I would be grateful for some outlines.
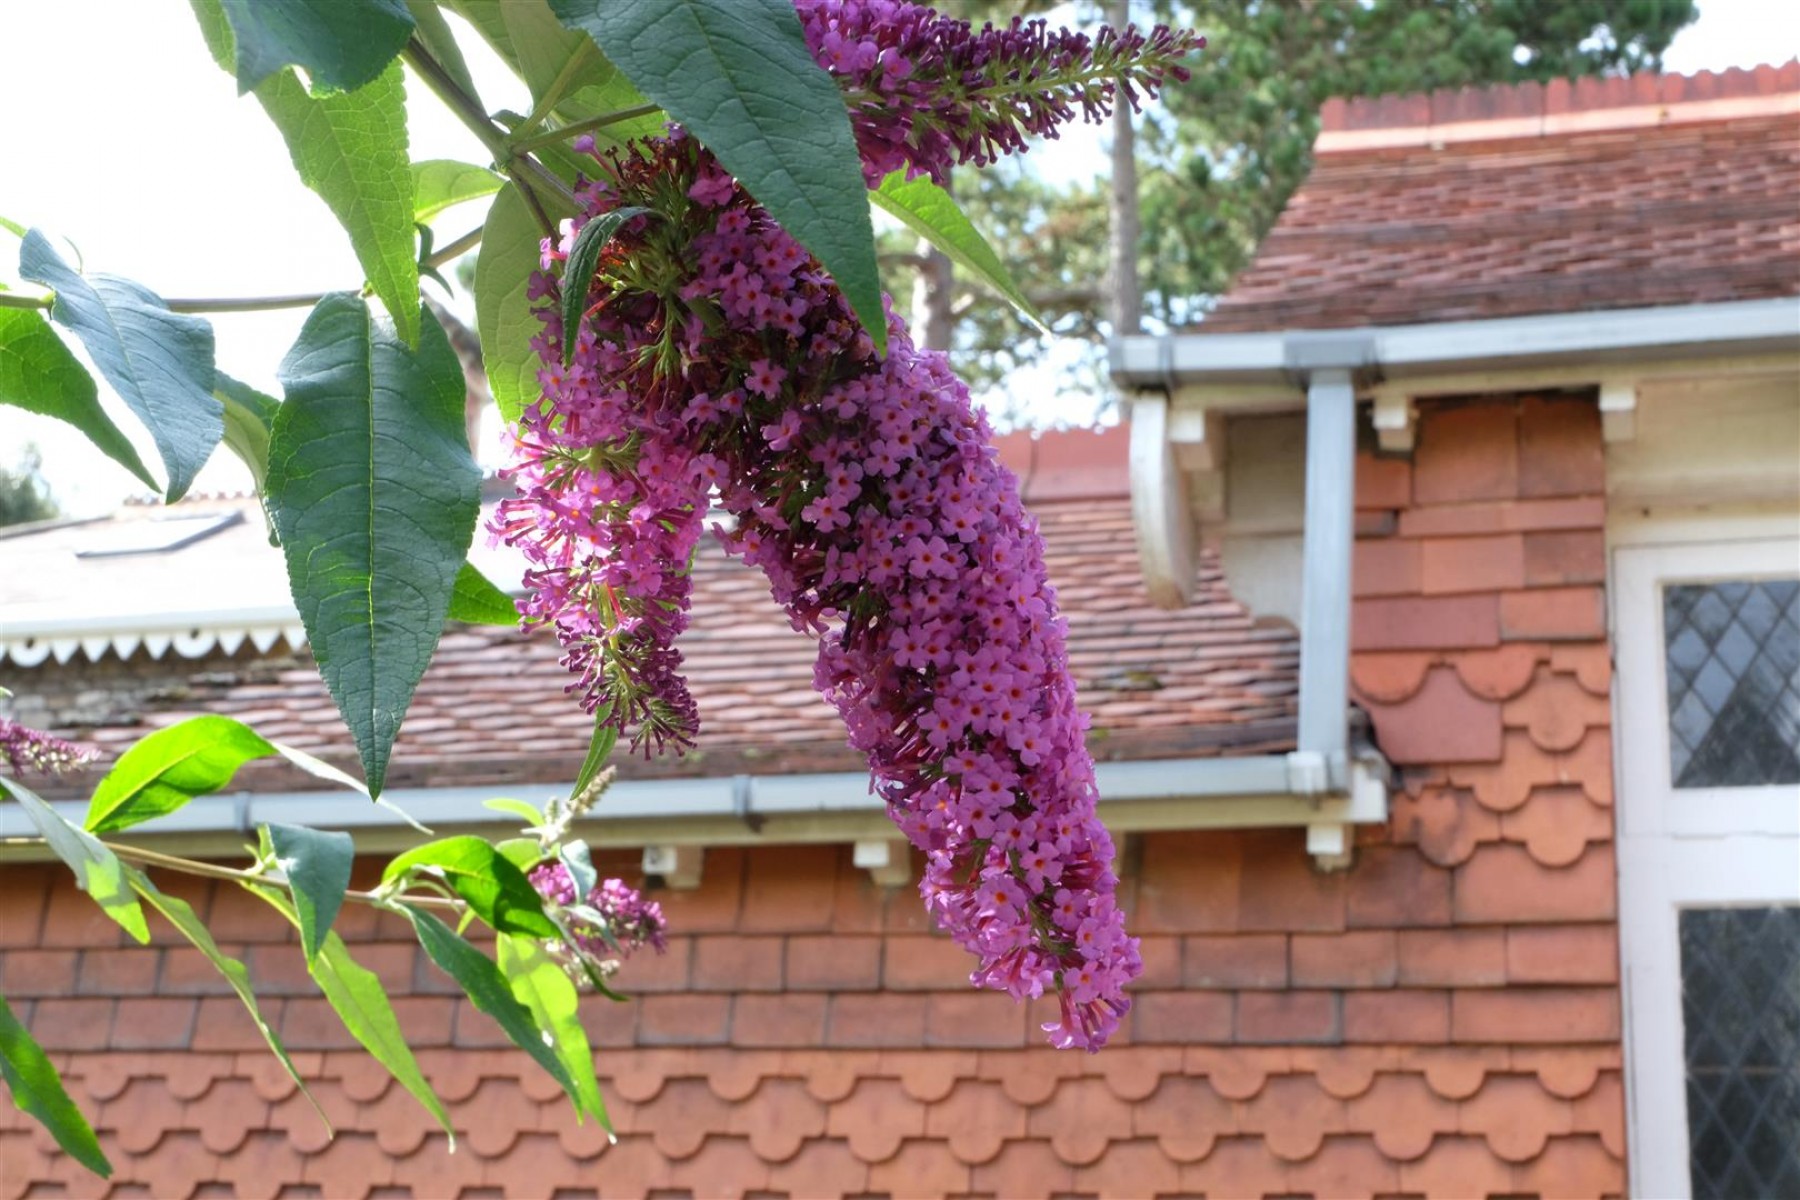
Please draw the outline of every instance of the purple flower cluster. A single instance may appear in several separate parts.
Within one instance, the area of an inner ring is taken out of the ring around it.
[[[602,964],[615,963],[647,945],[662,953],[666,948],[666,922],[659,905],[619,879],[609,878],[600,882],[585,899],[578,896],[573,878],[561,863],[551,862],[539,866],[529,874],[530,883],[548,901],[565,910],[565,920],[579,952]],[[600,919],[581,913],[581,908],[591,909]]]
[[[62,739],[26,726],[10,718],[0,717],[0,762],[4,762],[9,773],[22,774],[29,771],[49,775],[60,774],[83,767],[94,758],[94,753]]]
[[[598,336],[654,318],[639,298],[624,296],[601,307],[580,332],[577,352],[569,369],[561,367],[562,323],[554,308],[539,311],[547,326],[531,343],[547,365],[539,378],[552,404],[527,412],[514,436],[514,466],[521,494],[502,503],[493,532],[524,550],[532,566],[524,578],[529,592],[520,609],[528,623],[553,623],[588,712],[603,708],[611,725],[634,731],[634,746],[691,746],[699,722],[672,643],[687,624],[690,562],[703,524],[711,479],[689,450],[642,421],[648,409],[630,390],[610,384],[629,373],[638,345]],[[560,245],[544,247],[545,271],[566,256],[573,228]],[[535,276],[530,297],[541,300],[556,291],[548,273]],[[620,242],[614,242],[611,261],[618,262]]]
[[[927,859],[921,893],[938,923],[980,960],[971,982],[1026,998],[1056,993],[1060,1017],[1045,1027],[1055,1045],[1098,1049],[1130,1006],[1122,991],[1142,965],[1114,901],[1113,844],[1095,814],[1096,788],[1040,537],[991,445],[991,431],[941,354],[918,349],[890,312],[888,356],[881,360],[825,271],[693,140],[678,131],[600,160],[596,179],[579,190],[589,218],[628,205],[651,210],[616,235],[595,274],[571,365],[564,369],[556,268],[574,233],[544,247],[543,271],[534,279],[543,401],[521,420],[514,468],[521,494],[503,506],[493,531],[529,555],[527,621],[555,623],[589,706],[638,740],[689,742],[696,722],[674,641],[686,622],[692,548],[710,502],[732,515],[726,550],[761,568],[794,627],[820,636],[815,684],[841,715],[895,821]],[[893,0],[799,0],[814,55],[842,78],[871,183],[900,167],[942,180],[955,162],[986,162],[1061,121],[1161,85],[1197,40],[1168,32],[1052,36],[1039,21],[982,31]]]
[[[1135,109],[1141,93],[1154,96],[1167,80],[1186,81],[1189,73],[1180,61],[1206,44],[1203,37],[1159,25],[1146,34],[1134,27],[1101,29],[1095,37],[1049,27],[1042,19],[1015,18],[1005,27],[974,30],[969,23],[902,0],[797,0],[796,5],[813,56],[841,81],[870,186],[902,166],[945,184],[952,166],[963,163],[984,164],[1026,148],[1028,137],[1056,137],[1056,127],[1076,117],[1097,123],[1109,112],[1120,89]]]
[[[556,305],[543,305],[544,405],[522,425],[521,498],[509,504],[498,528],[541,562],[556,556],[586,572],[629,549],[617,520],[592,517],[597,471],[632,478],[681,472],[696,512],[709,489],[736,521],[725,547],[763,570],[794,625],[822,635],[815,683],[844,717],[852,745],[867,754],[879,795],[928,864],[922,891],[938,922],[981,960],[972,981],[1026,998],[1056,991],[1062,1014],[1049,1028],[1057,1045],[1098,1047],[1128,1007],[1121,988],[1141,967],[1114,900],[1113,845],[1094,815],[1095,787],[1039,536],[990,444],[991,432],[941,354],[915,349],[900,322],[891,319],[888,357],[879,360],[826,274],[690,139],[678,136],[602,164],[602,180],[590,188],[597,209],[659,203],[658,244],[684,246],[678,263],[646,263],[656,246],[627,232],[619,254],[632,268],[603,266],[570,370],[559,368]],[[586,630],[588,598],[562,586],[571,573],[537,570],[528,611]],[[686,278],[673,295],[632,288],[636,274]],[[692,711],[684,688],[632,706]],[[600,485],[601,504],[613,504],[610,479]]]

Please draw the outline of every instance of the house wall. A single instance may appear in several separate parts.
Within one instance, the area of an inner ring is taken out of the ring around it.
[[[284,923],[226,884],[181,888],[259,981],[269,1012],[339,1134],[333,1142],[268,1054],[241,1008],[198,955],[161,932],[152,948],[131,947],[57,868],[0,869],[0,987],[57,1060],[119,1169],[114,1195],[289,1197],[895,1196],[1587,1196],[1624,1193],[1624,1173],[1599,425],[1592,401],[1526,397],[1426,406],[1415,460],[1360,463],[1353,680],[1400,779],[1390,825],[1363,831],[1349,871],[1316,872],[1298,830],[1149,834],[1125,844],[1124,894],[1147,966],[1118,1043],[1093,1056],[1046,1050],[1034,1030],[1045,1014],[966,987],[967,958],[927,930],[913,890],[878,888],[840,846],[710,851],[699,890],[660,894],[674,932],[668,955],[629,964],[620,982],[640,999],[583,1006],[620,1142],[576,1124],[556,1088],[452,993],[393,921],[352,909],[339,922],[357,957],[387,979],[408,1032],[463,1137],[454,1156],[424,1113],[352,1044],[311,989]],[[0,1105],[0,1197],[100,1194],[22,1114]]]

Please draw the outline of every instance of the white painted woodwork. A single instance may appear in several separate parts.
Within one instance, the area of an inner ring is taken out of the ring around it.
[[[1132,400],[1129,459],[1132,510],[1140,564],[1149,598],[1158,607],[1175,610],[1190,603],[1194,594],[1197,540],[1189,505],[1187,481],[1176,460],[1169,436],[1169,400],[1161,393],[1141,393]]]
[[[1771,504],[1800,507],[1800,364],[1790,363],[1786,374],[1747,374],[1705,379],[1640,380],[1637,389],[1636,436],[1628,442],[1611,442],[1605,450],[1609,511],[1640,509],[1675,512],[1732,504]]]
[[[645,846],[642,857],[642,869],[646,875],[659,875],[671,890],[681,891],[694,890],[701,885],[705,851],[703,845],[683,844]]]
[[[853,843],[853,866],[868,871],[873,882],[882,887],[895,887],[907,884],[911,879],[911,857],[908,842],[896,839],[865,839]]]
[[[1661,589],[1663,585],[1791,574],[1800,568],[1800,509],[1775,516],[1648,521],[1624,511],[1608,525],[1612,544],[1610,593],[1616,661],[1614,750],[1629,1164],[1633,1195],[1679,1198],[1690,1195],[1678,917],[1684,907],[1800,904],[1800,786],[1674,790],[1671,782]]]
[[[1377,388],[1373,395],[1372,421],[1380,448],[1389,453],[1410,453],[1414,448],[1416,437],[1416,408],[1409,390],[1390,387]]]
[[[1631,441],[1636,435],[1636,412],[1638,405],[1638,388],[1635,380],[1614,378],[1603,381],[1600,386],[1598,406],[1601,415],[1603,440],[1608,443]]]

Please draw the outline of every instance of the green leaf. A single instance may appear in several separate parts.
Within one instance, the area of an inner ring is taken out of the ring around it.
[[[61,420],[80,430],[98,448],[152,489],[160,489],[129,440],[100,405],[94,380],[54,332],[42,313],[19,309],[0,309],[0,402]]]
[[[0,227],[22,239],[27,233],[26,228],[13,220],[0,216]]]
[[[452,160],[438,159],[412,163],[415,221],[423,223],[454,205],[497,192],[504,182],[500,176],[485,168]]]
[[[353,960],[339,936],[334,932],[327,934],[317,958],[310,965],[311,974],[349,1032],[403,1085],[450,1135],[449,1147],[454,1150],[456,1136],[447,1112],[429,1084],[406,1042],[394,1010],[377,976]]]
[[[92,897],[112,919],[120,925],[140,944],[149,942],[147,920],[126,881],[124,864],[92,834],[68,821],[28,789],[15,781],[0,776],[0,789],[10,791],[56,855],[74,872],[78,886]]]
[[[885,178],[878,189],[870,193],[870,199],[943,251],[958,265],[1011,303],[1046,335],[1050,332],[985,238],[969,221],[951,195],[928,178],[906,179],[905,170],[897,170]]]
[[[838,84],[813,60],[791,0],[671,0],[654,4],[622,4],[607,0],[549,0],[563,23],[587,32],[634,84],[703,142],[771,215],[822,262],[866,327],[878,353],[885,353],[886,325],[861,162]]]
[[[522,870],[536,866],[544,859],[544,853],[537,839],[526,837],[503,839],[495,845],[495,850],[505,859]]]
[[[465,562],[456,575],[448,615],[450,620],[473,624],[512,626],[518,624],[520,615],[514,600],[477,570],[472,564]]]
[[[615,745],[619,734],[618,727],[607,722],[611,709],[611,704],[604,704],[595,711],[595,726],[586,755],[577,775],[571,796],[581,796],[604,765]]]
[[[585,841],[575,840],[565,844],[559,849],[558,858],[569,875],[574,888],[577,903],[586,903],[599,880],[598,872],[592,864],[590,851]]]
[[[346,231],[371,288],[383,302],[407,346],[416,346],[420,332],[418,274],[402,68],[396,61],[363,87],[344,93],[313,96],[290,68],[274,74],[254,89],[257,98],[282,135],[301,180],[322,198]],[[215,0],[191,0],[215,61],[228,70],[233,59],[233,37]]]
[[[542,395],[537,376],[539,362],[529,342],[542,326],[532,314],[532,304],[527,295],[530,278],[539,268],[542,232],[530,208],[513,183],[506,184],[497,195],[486,220],[475,272],[477,325],[484,366],[497,407],[509,423],[516,422],[527,406],[536,407]]]
[[[538,808],[524,801],[508,798],[494,798],[482,802],[484,807],[494,811],[502,812],[518,817],[529,827],[541,826],[546,818]]]
[[[379,977],[356,963],[335,931],[326,934],[317,956],[308,962],[309,972],[348,1031],[432,1114],[449,1136],[449,1148],[454,1151],[455,1133],[446,1111],[423,1075],[409,1047]],[[276,908],[297,928],[301,919],[289,897],[273,889],[254,888],[255,893]]]
[[[383,872],[383,884],[405,877],[408,872],[418,870],[441,877],[481,919],[500,932],[551,938],[559,936],[556,925],[543,913],[542,899],[522,871],[484,839],[470,834],[431,842],[395,857]]]
[[[479,102],[479,96],[453,31],[433,0],[407,0],[407,6],[416,24],[415,35],[431,56],[466,94]]]
[[[112,833],[179,809],[196,796],[215,792],[226,786],[243,763],[275,753],[275,747],[241,722],[218,715],[201,715],[147,735],[127,750],[95,788],[84,824],[95,834]]]
[[[330,1123],[311,1095],[278,1036],[261,1012],[252,989],[248,971],[242,962],[223,953],[205,926],[184,900],[160,892],[147,876],[133,868],[125,867],[126,877],[131,887],[191,942],[207,958],[226,980],[245,1007],[269,1047],[330,1130]],[[247,889],[261,896],[263,889],[252,887]]]
[[[69,1096],[48,1056],[14,1015],[4,996],[0,996],[0,1070],[17,1108],[35,1118],[49,1131],[63,1151],[103,1178],[110,1177],[113,1167],[102,1151],[90,1124]]]
[[[356,742],[372,796],[379,795],[399,724],[436,646],[478,514],[480,477],[467,445],[463,416],[465,385],[459,362],[436,319],[427,312],[415,354],[353,294],[336,292],[317,304],[279,370],[286,396],[272,430],[267,498],[286,556],[291,589],[323,677]]]
[[[282,871],[290,884],[303,951],[310,965],[315,960],[348,891],[355,851],[352,837],[345,833],[272,823],[265,826],[276,867]]]
[[[316,82],[336,91],[352,91],[372,81],[398,55],[413,32],[414,21],[402,0],[221,0],[236,41],[236,75],[240,94],[247,93],[276,71],[290,65],[301,66]]]
[[[557,1053],[546,1042],[547,1031],[538,1027],[530,1011],[513,996],[508,982],[494,962],[457,935],[439,919],[423,909],[401,905],[412,923],[429,958],[456,981],[478,1010],[493,1018],[512,1041],[528,1053],[579,1103],[578,1089]]]
[[[588,294],[602,251],[617,231],[627,222],[650,211],[642,206],[626,206],[606,212],[587,221],[576,235],[565,264],[562,282],[562,303],[564,327],[563,362],[566,367],[570,364],[588,302]]]
[[[220,371],[215,371],[214,394],[223,406],[224,442],[250,470],[257,493],[263,492],[266,475],[270,433],[279,402]]]
[[[592,1050],[578,1016],[579,994],[572,981],[539,941],[502,933],[497,940],[497,960],[514,997],[528,1010],[538,1027],[545,1032],[552,1050],[575,1086],[571,1096],[579,1117],[592,1117],[611,1133],[611,1125],[595,1074]]]
[[[66,265],[40,230],[28,231],[20,250],[20,275],[55,290],[53,318],[76,335],[115,391],[148,427],[170,477],[165,498],[172,502],[184,494],[222,436],[221,404],[213,395],[214,347],[212,326],[201,318],[172,313],[158,295],[131,281],[103,275],[85,278]]]

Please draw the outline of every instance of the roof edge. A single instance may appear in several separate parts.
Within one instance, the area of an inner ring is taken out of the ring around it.
[[[1800,350],[1800,296],[1761,300],[1578,312],[1340,330],[1286,330],[1252,333],[1209,334],[1198,332],[1116,339],[1109,344],[1110,373],[1121,387],[1171,387],[1179,382],[1294,383],[1309,368],[1322,365],[1308,347],[1353,347],[1360,361],[1335,365],[1376,369],[1389,378],[1456,368],[1510,368],[1549,365],[1561,362],[1756,354]]]
[[[1313,146],[1316,154],[1378,149],[1434,146],[1457,142],[1537,137],[1800,113],[1800,58],[1784,64],[1689,75],[1642,75],[1604,79],[1558,80],[1377,97],[1329,99],[1321,111],[1321,133]]]

